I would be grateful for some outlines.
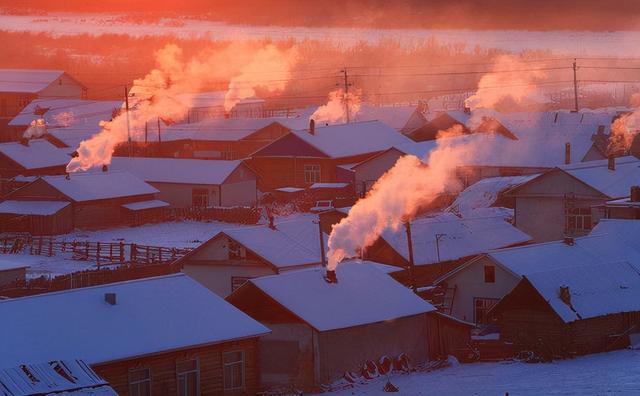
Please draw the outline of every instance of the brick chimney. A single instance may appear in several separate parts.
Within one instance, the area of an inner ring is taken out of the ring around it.
[[[325,279],[326,282],[331,284],[335,284],[338,283],[338,279],[335,270],[326,270]]]
[[[640,202],[640,186],[632,186],[630,189],[630,201],[633,202]]]
[[[310,119],[309,124],[309,134],[314,135],[315,135],[315,123],[314,119]]]
[[[565,142],[565,164],[571,164],[571,145],[568,141],[566,144]]]
[[[616,167],[615,157],[611,154],[610,154],[608,158],[608,169],[614,171],[615,171]]]
[[[116,294],[114,293],[105,293],[104,295],[104,299],[106,303],[113,306],[114,305],[116,305]]]

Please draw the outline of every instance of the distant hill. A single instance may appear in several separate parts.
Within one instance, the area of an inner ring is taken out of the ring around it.
[[[0,7],[7,12],[126,12],[149,13],[152,17],[186,15],[237,23],[268,25],[344,26],[402,28],[414,27],[437,28],[504,29],[553,30],[562,29],[608,31],[621,30],[637,30],[640,26],[640,0],[531,0],[527,1],[509,0],[460,0],[456,1],[436,0],[186,0],[178,2],[174,0],[66,0],[62,1],[56,0],[0,0]]]

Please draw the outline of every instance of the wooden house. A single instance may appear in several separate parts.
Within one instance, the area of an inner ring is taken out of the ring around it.
[[[290,132],[289,122],[297,122],[286,118],[249,118],[223,119],[209,119],[195,123],[178,123],[168,126],[163,123],[149,123],[144,131],[138,131],[134,138],[137,152],[142,156],[154,156],[174,158],[185,158],[223,160],[235,160],[247,158],[250,154],[261,149]],[[124,156],[128,151],[128,145],[122,145],[116,149],[116,154]]]
[[[462,265],[436,280],[435,284],[441,286],[445,294],[443,310],[457,318],[479,324],[490,323],[488,314],[491,309],[520,282],[523,277],[541,271],[550,271],[560,268],[570,268],[578,274],[582,265],[591,265],[603,262],[623,261],[636,258],[638,254],[637,247],[626,242],[615,233],[598,234],[579,238],[495,250],[477,256],[467,261]]]
[[[355,123],[326,126],[314,126],[305,130],[295,130],[252,154],[246,163],[260,175],[259,187],[263,192],[283,187],[306,187],[316,183],[333,183],[341,181],[340,176],[344,169],[339,168],[340,165],[355,164],[391,147],[410,142],[410,140],[392,128],[378,121],[368,121]]]
[[[16,281],[21,281],[25,280],[26,274],[26,269],[30,266],[21,263],[20,256],[6,255],[8,256],[0,255],[0,287],[2,287]]]
[[[198,207],[210,207],[255,206],[257,199],[257,175],[241,161],[207,160],[173,158],[113,157],[110,167],[115,170],[124,170],[136,176],[159,190],[158,198],[177,208]]]
[[[602,262],[591,265],[582,265],[578,268],[560,268],[534,272],[524,276],[513,290],[502,299],[490,312],[500,329],[501,338],[505,341],[514,343],[521,350],[530,350],[546,359],[558,357],[570,357],[583,354],[603,352],[628,346],[631,332],[636,334],[640,321],[640,264],[637,260],[617,262]]]
[[[447,111],[433,118],[423,125],[406,133],[411,139],[418,142],[432,140],[436,140],[441,133],[445,131],[452,131],[456,129],[456,134],[489,133],[498,134],[510,139],[517,139],[513,132],[497,117],[489,115],[475,115],[468,111]]]
[[[23,131],[18,132],[8,127],[8,123],[25,107],[34,99],[43,98],[83,98],[86,94],[86,87],[65,72],[60,70],[1,69],[0,70],[0,142],[18,140]]]
[[[66,167],[71,158],[65,151],[58,148],[46,140],[42,139],[35,139],[33,140],[24,140],[21,142],[14,142],[0,143],[0,183],[6,182],[18,175],[25,176],[60,175],[65,173]]]
[[[574,236],[586,235],[600,217],[604,217],[603,213],[592,210],[592,207],[601,206],[611,200],[629,196],[630,188],[638,184],[640,177],[640,160],[634,157],[621,157],[607,160],[585,162],[580,164],[561,166],[546,172],[511,190],[506,195],[515,198],[515,225],[539,242],[560,239],[567,235]]]
[[[104,172],[79,172],[67,175],[40,177],[31,183],[12,192],[6,197],[14,211],[10,213],[5,207],[3,215],[13,215],[18,219],[25,215],[44,216],[54,216],[47,220],[52,228],[43,226],[42,234],[66,233],[75,228],[100,228],[123,224],[129,220],[125,215],[132,210],[149,211],[155,210],[160,206],[167,206],[164,202],[155,199],[158,190],[129,173],[122,171],[106,171]],[[127,208],[122,206],[143,202],[147,203],[138,208],[133,207]],[[51,203],[56,201],[58,205]]]
[[[427,361],[429,357],[428,313],[435,311],[434,307],[375,267],[359,263],[345,263],[337,267],[337,283],[328,283],[325,279],[325,270],[320,268],[291,271],[284,274],[251,279],[228,297],[228,301],[273,331],[260,341],[261,359],[261,379],[264,386],[291,385],[305,388],[330,383],[340,378],[348,371],[359,372],[367,361],[377,362],[383,355],[394,359],[403,354],[407,355],[414,365]]]
[[[0,367],[10,367],[27,362],[44,362],[81,356],[92,369],[109,383],[118,394],[127,395],[176,394],[191,395],[208,394],[225,395],[254,394],[258,389],[260,373],[258,363],[258,337],[267,334],[269,330],[182,273],[169,275],[0,301],[0,316],[13,324],[2,328],[0,340]]]
[[[246,226],[226,229],[200,245],[176,263],[184,272],[217,294],[226,297],[249,279],[261,276],[284,273],[291,270],[320,265],[322,263],[319,228],[315,222],[316,216],[308,214],[275,220],[272,225]],[[326,235],[323,235],[324,242],[326,246]]]

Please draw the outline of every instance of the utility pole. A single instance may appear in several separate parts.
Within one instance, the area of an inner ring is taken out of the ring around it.
[[[443,269],[440,257],[440,253],[439,244],[440,240],[446,236],[446,234],[442,233],[436,233],[435,236],[436,247],[437,259],[438,264],[439,262],[440,268],[440,275],[444,274],[443,273]]]
[[[579,110],[578,95],[577,74],[577,60],[578,59],[574,58],[573,67],[573,75],[574,93],[574,97],[575,111],[578,112]]]
[[[348,74],[346,66],[342,71],[343,72],[344,86],[344,102],[345,106],[346,122],[350,124],[350,116],[349,95],[349,86],[351,85],[348,81]]]
[[[160,145],[162,141],[161,140],[161,130],[160,117],[157,118],[158,137],[159,151],[161,148],[161,146]]]
[[[413,248],[411,230],[411,226],[409,220],[404,223],[407,238],[409,257],[409,270],[411,287],[414,293],[418,292],[417,291],[417,287],[415,277],[415,268],[413,252]]]
[[[128,93],[128,88],[126,84],[124,87],[125,102],[126,110],[126,120],[128,139],[128,152],[130,158],[132,155],[132,142],[130,130],[129,106]]]

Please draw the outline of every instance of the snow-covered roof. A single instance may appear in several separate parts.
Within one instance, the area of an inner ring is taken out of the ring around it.
[[[224,107],[225,97],[228,91],[209,91],[207,92],[191,93],[181,94],[176,98],[193,109],[198,108]],[[264,99],[252,97],[254,98],[247,98],[239,100],[235,106],[249,104],[260,104],[265,102]]]
[[[530,241],[531,237],[500,218],[488,217],[461,218],[451,213],[444,213],[433,217],[419,218],[411,221],[411,225],[414,259],[416,265],[434,264],[438,262],[438,246],[440,255],[440,261],[448,261],[470,256],[496,249]],[[409,257],[406,233],[403,226],[396,230],[390,228],[383,231],[382,238],[390,244],[392,248],[408,261]],[[438,245],[436,245],[436,234],[445,234],[439,238]]]
[[[27,126],[34,120],[44,118],[47,128],[71,128],[74,130],[84,127],[98,128],[99,121],[108,121],[112,119],[113,111],[122,107],[122,101],[106,101],[75,99],[35,99],[28,104],[20,113],[8,123],[12,126]],[[44,111],[44,114],[36,114],[37,110]]]
[[[191,184],[218,185],[223,184],[233,171],[242,165],[242,161],[236,160],[233,161],[167,158],[119,157],[113,157],[110,167],[115,170],[124,170],[148,182]]]
[[[281,187],[274,190],[277,191],[287,193],[294,193],[304,191],[304,188],[288,187]]]
[[[332,189],[340,189],[349,186],[349,183],[314,183],[308,188],[313,189],[321,189],[325,188]]]
[[[292,216],[274,221],[276,229],[272,229],[265,225],[261,225],[226,229],[220,233],[228,236],[279,269],[285,269],[298,266],[318,264],[322,261],[320,252],[318,228],[316,215],[305,214]],[[325,242],[325,253],[327,250],[326,242],[327,236],[323,235]]]
[[[57,292],[0,301],[0,316],[12,326],[0,326],[0,368],[11,367],[27,362],[43,362],[58,359],[82,359],[91,365],[167,351],[223,342],[266,334],[269,330],[184,274],[169,275]],[[117,296],[115,306],[105,302],[105,293],[113,293]]]
[[[133,211],[137,211],[156,208],[167,207],[171,205],[166,202],[159,200],[147,200],[149,201],[144,201],[131,203],[122,205],[123,208]]]
[[[556,241],[497,250],[491,252],[487,255],[508,270],[517,276],[528,276],[534,273],[549,271],[564,267],[573,268],[606,263],[627,261],[640,263],[640,250],[622,239],[616,233],[591,235],[574,239],[574,244],[570,245],[562,241]]]
[[[8,255],[10,254],[4,255],[4,254],[0,256],[0,271],[6,271],[18,269],[23,268],[27,268],[30,266],[20,262],[22,257],[15,255]]]
[[[560,169],[611,198],[629,197],[630,187],[640,184],[640,159],[632,156],[626,157],[620,157],[615,159],[615,170],[608,169],[608,160],[602,160],[592,161],[571,165],[561,166]]]
[[[460,193],[453,203],[449,206],[448,211],[453,211],[461,213],[465,213],[480,208],[488,208],[492,206],[499,197],[499,194],[511,188],[524,183],[538,176],[538,174],[523,176],[511,176],[487,178],[479,181],[468,187]]]
[[[78,127],[60,128],[48,128],[46,133],[68,146],[71,150],[66,149],[66,151],[73,151],[78,149],[82,141],[88,140],[90,139],[101,131],[101,126],[97,125],[83,125]]]
[[[583,266],[578,269],[574,268],[559,268],[543,272],[532,273],[526,276],[528,280],[564,322],[568,323],[581,319],[587,319],[616,313],[640,311],[640,262],[609,262]],[[560,287],[568,287],[570,298],[569,305],[560,298]]]
[[[278,123],[286,127],[285,122],[286,118],[215,118],[213,119],[208,119],[195,123],[184,123],[174,124],[170,126],[161,127],[161,141],[189,140],[210,141],[237,141],[245,138],[259,130],[275,123]],[[147,136],[148,141],[158,141],[157,125],[149,123],[149,130]],[[145,140],[145,133],[137,133],[132,137],[136,140]]]
[[[27,69],[0,69],[0,92],[36,93],[41,91],[51,84],[65,72],[61,70],[49,70]]]
[[[71,158],[62,150],[58,148],[46,140],[42,139],[29,140],[28,146],[18,142],[0,143],[0,153],[4,155],[24,168],[28,170],[52,167],[66,166],[69,162]]]
[[[622,207],[635,208],[640,207],[640,201],[632,201],[630,197],[625,197],[627,198],[622,198],[608,201],[604,204],[609,207]]]
[[[606,234],[617,235],[617,237],[622,239],[630,245],[640,250],[640,238],[637,236],[640,235],[640,221],[628,219],[600,219],[599,221],[591,231],[589,235],[595,235]]]
[[[70,202],[62,201],[49,201],[7,200],[0,203],[0,213],[5,214],[28,215],[39,215],[44,216],[53,215],[69,205],[70,205]]]
[[[152,194],[158,193],[159,191],[139,178],[125,171],[115,171],[99,172],[79,172],[71,173],[68,178],[64,175],[58,176],[44,176],[39,178],[66,196],[77,202],[133,196]]]
[[[407,105],[391,106],[375,106],[367,104],[363,104],[358,112],[353,117],[353,121],[371,121],[376,120],[384,123],[397,130],[402,129],[407,123],[412,115],[416,110],[416,106]]]
[[[326,126],[316,126],[314,134],[309,133],[309,129],[292,131],[294,134],[330,157],[337,158],[353,156],[381,151],[385,150],[393,146],[396,146],[412,142],[411,140],[394,129],[387,125],[379,121],[367,121],[365,122],[359,122]]]
[[[327,331],[392,320],[434,311],[434,307],[380,270],[372,266],[358,263],[345,263],[339,265],[336,270],[338,283],[330,284],[324,280],[324,268],[313,268],[287,272],[283,274],[251,279],[250,282],[288,310],[319,331]]]
[[[78,394],[93,394],[97,396],[117,395],[104,379],[99,376],[84,362],[80,360],[66,360],[41,363],[24,363],[16,366],[0,369],[0,391],[3,391],[2,395],[9,396],[59,394],[63,391],[65,395]],[[98,388],[99,392],[93,393]],[[84,387],[86,393],[82,391]]]

